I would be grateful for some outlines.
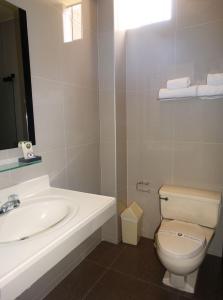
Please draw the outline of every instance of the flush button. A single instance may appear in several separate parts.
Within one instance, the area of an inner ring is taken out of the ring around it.
[[[178,233],[178,237],[179,235],[180,237],[184,235],[182,233]]]

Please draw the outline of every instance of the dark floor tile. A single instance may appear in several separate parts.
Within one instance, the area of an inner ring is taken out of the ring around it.
[[[188,297],[190,298],[188,298],[186,295],[180,294],[179,295],[179,300],[187,300],[192,299],[197,300],[193,294],[193,298]],[[210,300],[212,300],[211,298]],[[190,296],[190,295],[189,294],[189,296]]]
[[[87,292],[96,282],[103,274],[106,270],[104,268],[92,262],[85,260],[56,287],[44,300],[62,300],[83,299],[83,297]]]
[[[192,297],[189,295],[183,295],[185,296],[179,295],[179,300],[192,300],[190,299],[197,300],[222,300],[222,298],[217,298],[217,295],[213,295],[209,294],[210,295],[204,295],[201,297],[195,296],[197,295],[192,295]]]
[[[215,257],[217,256],[207,255],[203,263],[200,268],[197,284],[195,296],[196,295],[198,299],[211,299],[217,295],[221,296],[222,298],[220,299],[223,299],[223,273],[222,262],[221,258]]]
[[[198,300],[197,296],[194,294],[184,292],[178,291],[179,295],[179,300]],[[201,300],[200,298],[199,300]],[[212,300],[211,298],[210,300]]]
[[[139,242],[138,246],[127,246],[124,250],[119,257],[111,267],[111,269],[116,270],[122,273],[133,276],[140,279],[162,285],[162,281],[164,274],[165,270],[158,258],[152,240],[141,238],[140,242]]]
[[[223,298],[222,293],[220,294],[218,294],[216,300],[222,300]]]
[[[178,293],[174,294],[157,287],[155,285],[147,283],[129,276],[110,270],[106,274],[97,284],[90,292],[85,299],[90,300],[125,300],[129,299],[136,300],[178,300]]]
[[[223,300],[223,276],[222,259],[208,255],[205,259],[200,269],[195,295],[178,291],[163,285],[162,280],[165,270],[159,261],[152,240],[142,238],[138,246],[122,245],[114,245],[103,241],[88,257],[85,261],[80,264],[61,284],[44,299],[47,300],[62,300],[83,299],[84,295],[89,291],[87,295],[87,299],[105,300],[146,299],[157,300],[161,299],[194,300]],[[105,272],[109,266],[110,270]]]
[[[180,300],[218,300],[223,299],[223,280],[222,263],[220,258],[214,256],[208,255],[207,255],[203,263],[200,268],[198,276],[196,288],[195,293],[194,295],[189,293],[179,292]]]
[[[125,245],[121,243],[117,245],[106,242],[101,242],[87,258],[87,259],[95,262],[105,267],[109,267],[120,254],[121,252],[125,247]]]

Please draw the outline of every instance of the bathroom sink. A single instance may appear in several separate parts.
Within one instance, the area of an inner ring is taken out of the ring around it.
[[[7,243],[15,241],[24,240],[35,235],[45,232],[50,229],[58,225],[61,225],[76,214],[78,210],[78,206],[68,199],[57,199],[55,196],[55,199],[50,199],[44,198],[36,199],[32,201],[26,201],[29,203],[23,203],[20,207],[15,209],[4,215],[0,216],[0,243]]]
[[[19,184],[0,190],[0,255],[1,259],[0,276],[0,300],[13,300],[19,298],[19,296],[33,285],[49,271],[52,269],[70,253],[74,254],[73,262],[71,267],[75,267],[79,261],[86,253],[80,250],[79,246],[83,243],[87,246],[87,251],[93,250],[99,238],[97,232],[104,224],[116,216],[117,212],[115,198],[69,190],[51,187],[48,174]],[[44,298],[46,289],[38,290],[37,299]],[[19,206],[14,206],[10,204],[15,200],[15,205],[20,204]],[[12,210],[5,212],[5,207]],[[4,206],[9,201],[9,206]],[[16,201],[19,199],[20,203]]]

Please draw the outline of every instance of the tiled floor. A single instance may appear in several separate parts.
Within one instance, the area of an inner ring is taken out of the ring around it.
[[[162,280],[164,273],[164,269],[157,258],[152,240],[142,238],[137,247],[122,244],[118,245],[110,244],[106,242],[102,242],[75,270],[57,287],[44,299],[47,300],[72,300],[76,299],[97,300],[123,300],[128,299],[135,300],[151,299],[158,300],[164,299],[185,300],[189,299],[196,300],[223,300],[223,271],[221,259],[213,256],[207,256],[200,270],[196,291],[195,295],[186,294],[167,287],[162,284]]]

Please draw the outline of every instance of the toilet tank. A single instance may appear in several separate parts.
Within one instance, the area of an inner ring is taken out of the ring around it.
[[[162,218],[166,219],[170,219],[183,221],[197,224],[211,228],[215,228],[218,222],[221,206],[221,193],[217,192],[176,186],[164,185],[159,191],[160,200],[161,204],[161,212]]]

